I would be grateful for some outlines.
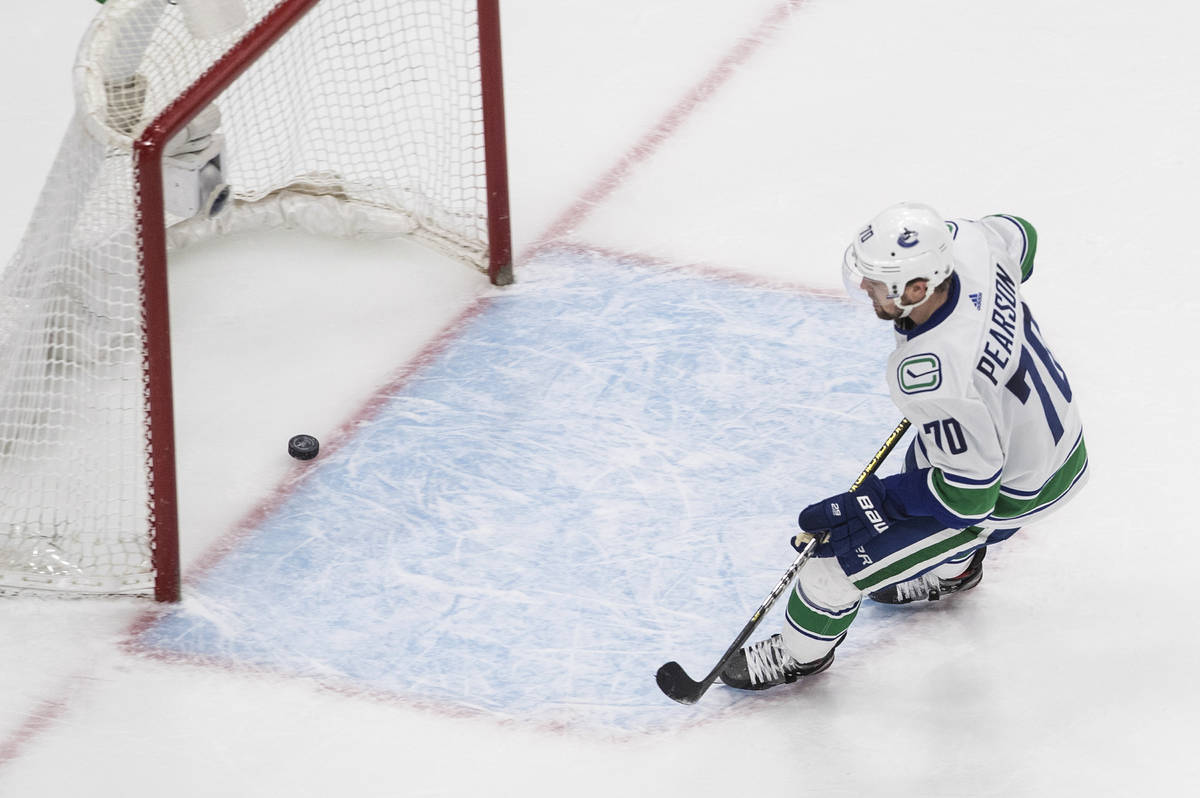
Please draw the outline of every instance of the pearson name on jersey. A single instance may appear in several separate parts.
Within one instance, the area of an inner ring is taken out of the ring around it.
[[[923,324],[911,331],[896,326],[897,347],[889,359],[888,380],[893,399],[917,431],[902,480],[889,480],[889,493],[911,515],[933,516],[950,528],[1020,526],[1053,510],[1087,480],[1087,456],[1080,419],[1066,372],[1054,357],[1019,288],[1032,275],[1037,241],[1035,229],[1021,217],[1001,214],[974,220],[947,221],[954,238],[954,269],[944,304]]]

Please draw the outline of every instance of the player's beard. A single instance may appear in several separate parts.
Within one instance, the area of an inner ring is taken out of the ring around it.
[[[903,312],[896,303],[892,303],[892,309],[888,310],[878,303],[874,302],[872,303],[875,314],[878,318],[885,321],[896,321],[902,317]]]

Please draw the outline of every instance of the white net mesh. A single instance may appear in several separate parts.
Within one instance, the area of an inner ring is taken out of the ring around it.
[[[278,4],[267,0],[246,0],[247,21],[237,29],[206,40],[191,36],[181,8],[161,0],[109,0],[82,43],[76,67],[77,111],[19,249],[0,277],[0,590],[53,590],[74,593],[146,593],[153,588],[154,531],[147,493],[153,483],[148,455],[140,277],[143,270],[132,145],[149,123]],[[338,236],[410,235],[478,268],[487,268],[487,205],[476,11],[474,0],[322,0],[218,98],[224,179],[234,188],[231,208],[216,219],[168,217],[171,246],[246,227],[293,226]]]

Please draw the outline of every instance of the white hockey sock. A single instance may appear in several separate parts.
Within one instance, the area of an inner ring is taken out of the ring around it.
[[[793,657],[801,663],[815,662],[825,656],[834,646],[852,622],[861,601],[862,592],[852,584],[835,558],[813,558],[802,568],[788,605],[787,618],[782,633],[783,640]]]

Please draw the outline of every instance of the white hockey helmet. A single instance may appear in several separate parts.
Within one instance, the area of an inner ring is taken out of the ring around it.
[[[867,293],[868,298],[894,300],[905,316],[931,296],[934,289],[953,273],[952,234],[947,224],[933,208],[923,204],[906,202],[889,207],[874,218],[860,231],[846,251],[843,262],[843,280],[850,296],[864,296],[862,279],[882,284],[882,291]],[[916,303],[905,305],[899,302],[906,285],[917,278],[928,281],[925,297]]]

